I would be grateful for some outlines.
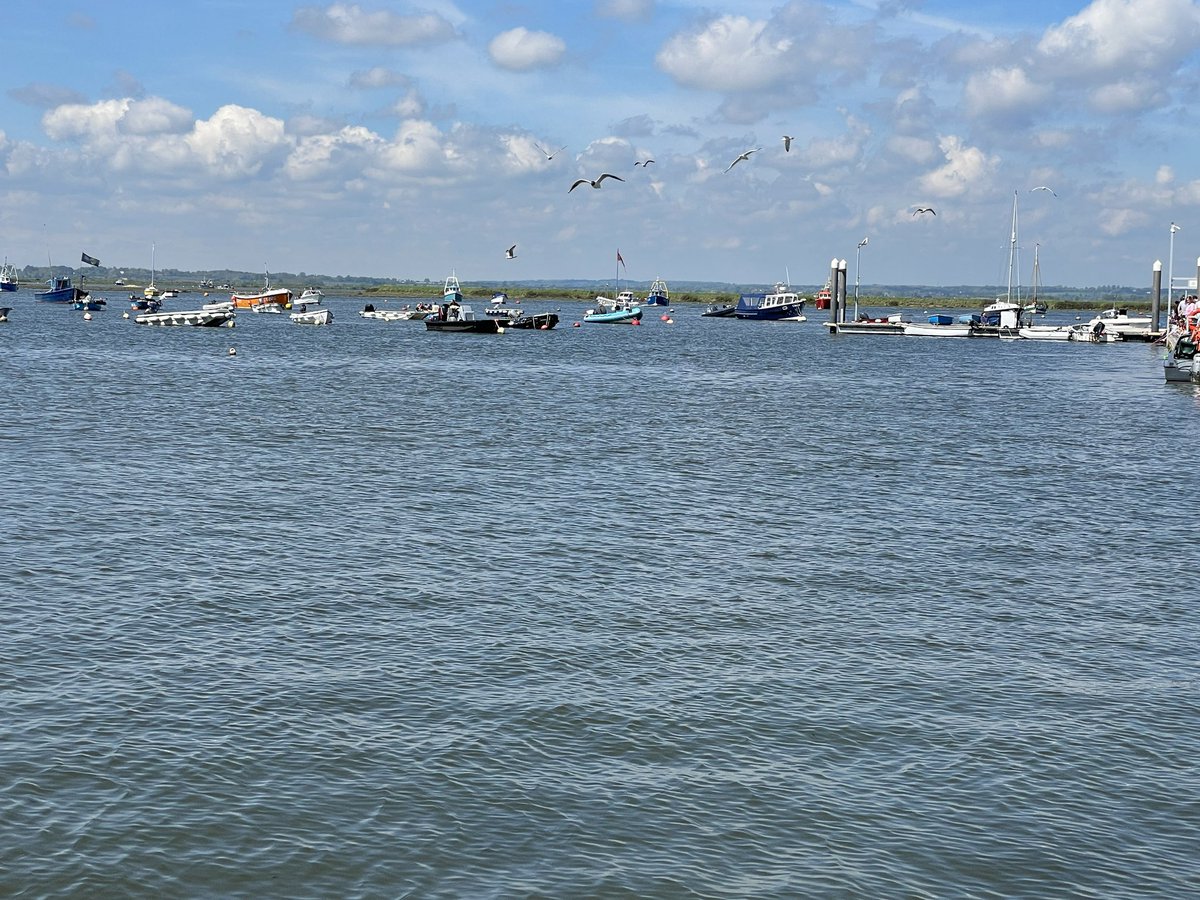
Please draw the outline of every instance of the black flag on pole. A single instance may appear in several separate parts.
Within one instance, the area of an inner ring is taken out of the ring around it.
[[[94,266],[100,266],[100,261],[84,252],[81,258],[82,262]]]

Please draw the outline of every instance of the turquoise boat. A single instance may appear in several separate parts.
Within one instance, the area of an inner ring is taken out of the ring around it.
[[[596,300],[596,307],[587,311],[582,319],[585,323],[616,324],[640,322],[643,314],[641,307],[637,305],[631,292],[623,292],[615,299],[602,296],[598,296]]]

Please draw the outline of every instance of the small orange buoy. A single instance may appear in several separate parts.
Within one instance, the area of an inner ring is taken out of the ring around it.
[[[577,328],[581,327],[581,323],[577,321],[573,323],[572,327]]]
[[[670,321],[670,317],[666,314],[665,313],[660,316],[661,321],[666,322]]]

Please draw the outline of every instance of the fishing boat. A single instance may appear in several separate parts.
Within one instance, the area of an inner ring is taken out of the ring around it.
[[[830,308],[832,304],[832,292],[831,288],[832,280],[827,278],[825,285],[815,293],[814,300],[816,309],[821,310],[825,310]]]
[[[2,267],[0,267],[0,291],[5,291],[9,292],[16,291],[19,287],[19,281],[15,267],[8,262],[7,257],[5,257]]]
[[[48,290],[35,292],[35,299],[41,302],[64,303],[74,303],[83,297],[88,296],[88,292],[82,288],[74,286],[70,276],[52,276],[48,282]]]
[[[647,306],[669,306],[669,292],[666,282],[660,278],[656,278],[652,283],[648,294],[644,301]]]
[[[460,285],[455,273],[452,271],[451,275],[445,280],[443,292],[443,306],[448,303],[461,303],[463,297]]]
[[[761,293],[749,293],[741,294],[734,313],[736,318],[746,320],[771,321],[807,321],[803,312],[806,300],[783,283],[776,283],[772,291]]]
[[[261,303],[272,303],[277,304],[285,310],[292,307],[293,292],[286,288],[271,288],[269,281],[269,271],[264,276],[264,288],[261,292],[247,294],[233,293],[230,298],[236,308],[252,309]]]
[[[234,327],[236,313],[231,310],[201,310],[188,311],[166,311],[141,313],[134,318],[135,324],[144,325],[210,327]]]

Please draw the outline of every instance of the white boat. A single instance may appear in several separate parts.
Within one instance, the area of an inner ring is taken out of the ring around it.
[[[368,304],[358,313],[361,318],[385,321],[421,321],[436,312],[431,304],[418,304],[415,308],[411,308],[407,305],[399,309],[388,309],[384,310],[376,309],[372,304]]]
[[[1108,330],[1103,323],[1088,322],[1090,323],[1079,323],[1069,327],[1068,341],[1090,343],[1113,343],[1119,340],[1120,336],[1117,332]]]
[[[165,300],[170,299],[174,299],[178,297],[178,292],[174,290],[166,290],[161,292],[160,299]]]
[[[1021,327],[1029,323],[1024,321],[1025,306],[1021,299],[1017,256],[1018,248],[1018,216],[1017,193],[1014,192],[1010,238],[1010,246],[1006,294],[984,308],[978,322],[972,330],[971,337],[1017,337]]]
[[[933,322],[925,323],[906,323],[903,328],[904,335],[909,336],[932,337],[967,337],[971,335],[972,327],[971,323],[953,322],[946,324]]]
[[[316,305],[321,303],[324,295],[320,289],[313,287],[307,287],[301,294],[296,302],[299,304]]]
[[[134,320],[136,324],[143,325],[214,327],[235,327],[235,313],[231,310],[201,310],[190,311],[149,312],[137,315]]]
[[[1152,321],[1150,317],[1130,316],[1127,309],[1114,307],[1105,310],[1084,324],[1095,327],[1098,323],[1103,326],[1104,331],[1115,333],[1121,337],[1130,336],[1145,336],[1150,334],[1152,326]]]
[[[1028,325],[1018,329],[1018,336],[1024,339],[1051,341],[1068,341],[1072,325]]]
[[[213,312],[224,311],[233,311],[235,307],[232,300],[226,300],[224,301],[216,301],[203,304],[200,310]]]
[[[631,322],[640,323],[642,316],[642,310],[635,297],[631,291],[620,291],[615,299],[602,295],[596,297],[595,306],[585,311],[583,321],[593,323],[627,323]]]
[[[500,318],[506,318],[513,319],[521,316],[523,311],[519,304],[515,305],[510,304],[508,296],[505,292],[495,292],[492,298],[491,305],[485,308],[484,313],[489,316]]]
[[[285,308],[283,304],[279,302],[264,299],[250,306],[251,310],[256,313],[281,314],[285,312]]]
[[[290,319],[294,324],[313,325],[327,325],[332,323],[333,319],[332,311],[324,306],[316,309],[307,309],[303,308],[290,314]]]

